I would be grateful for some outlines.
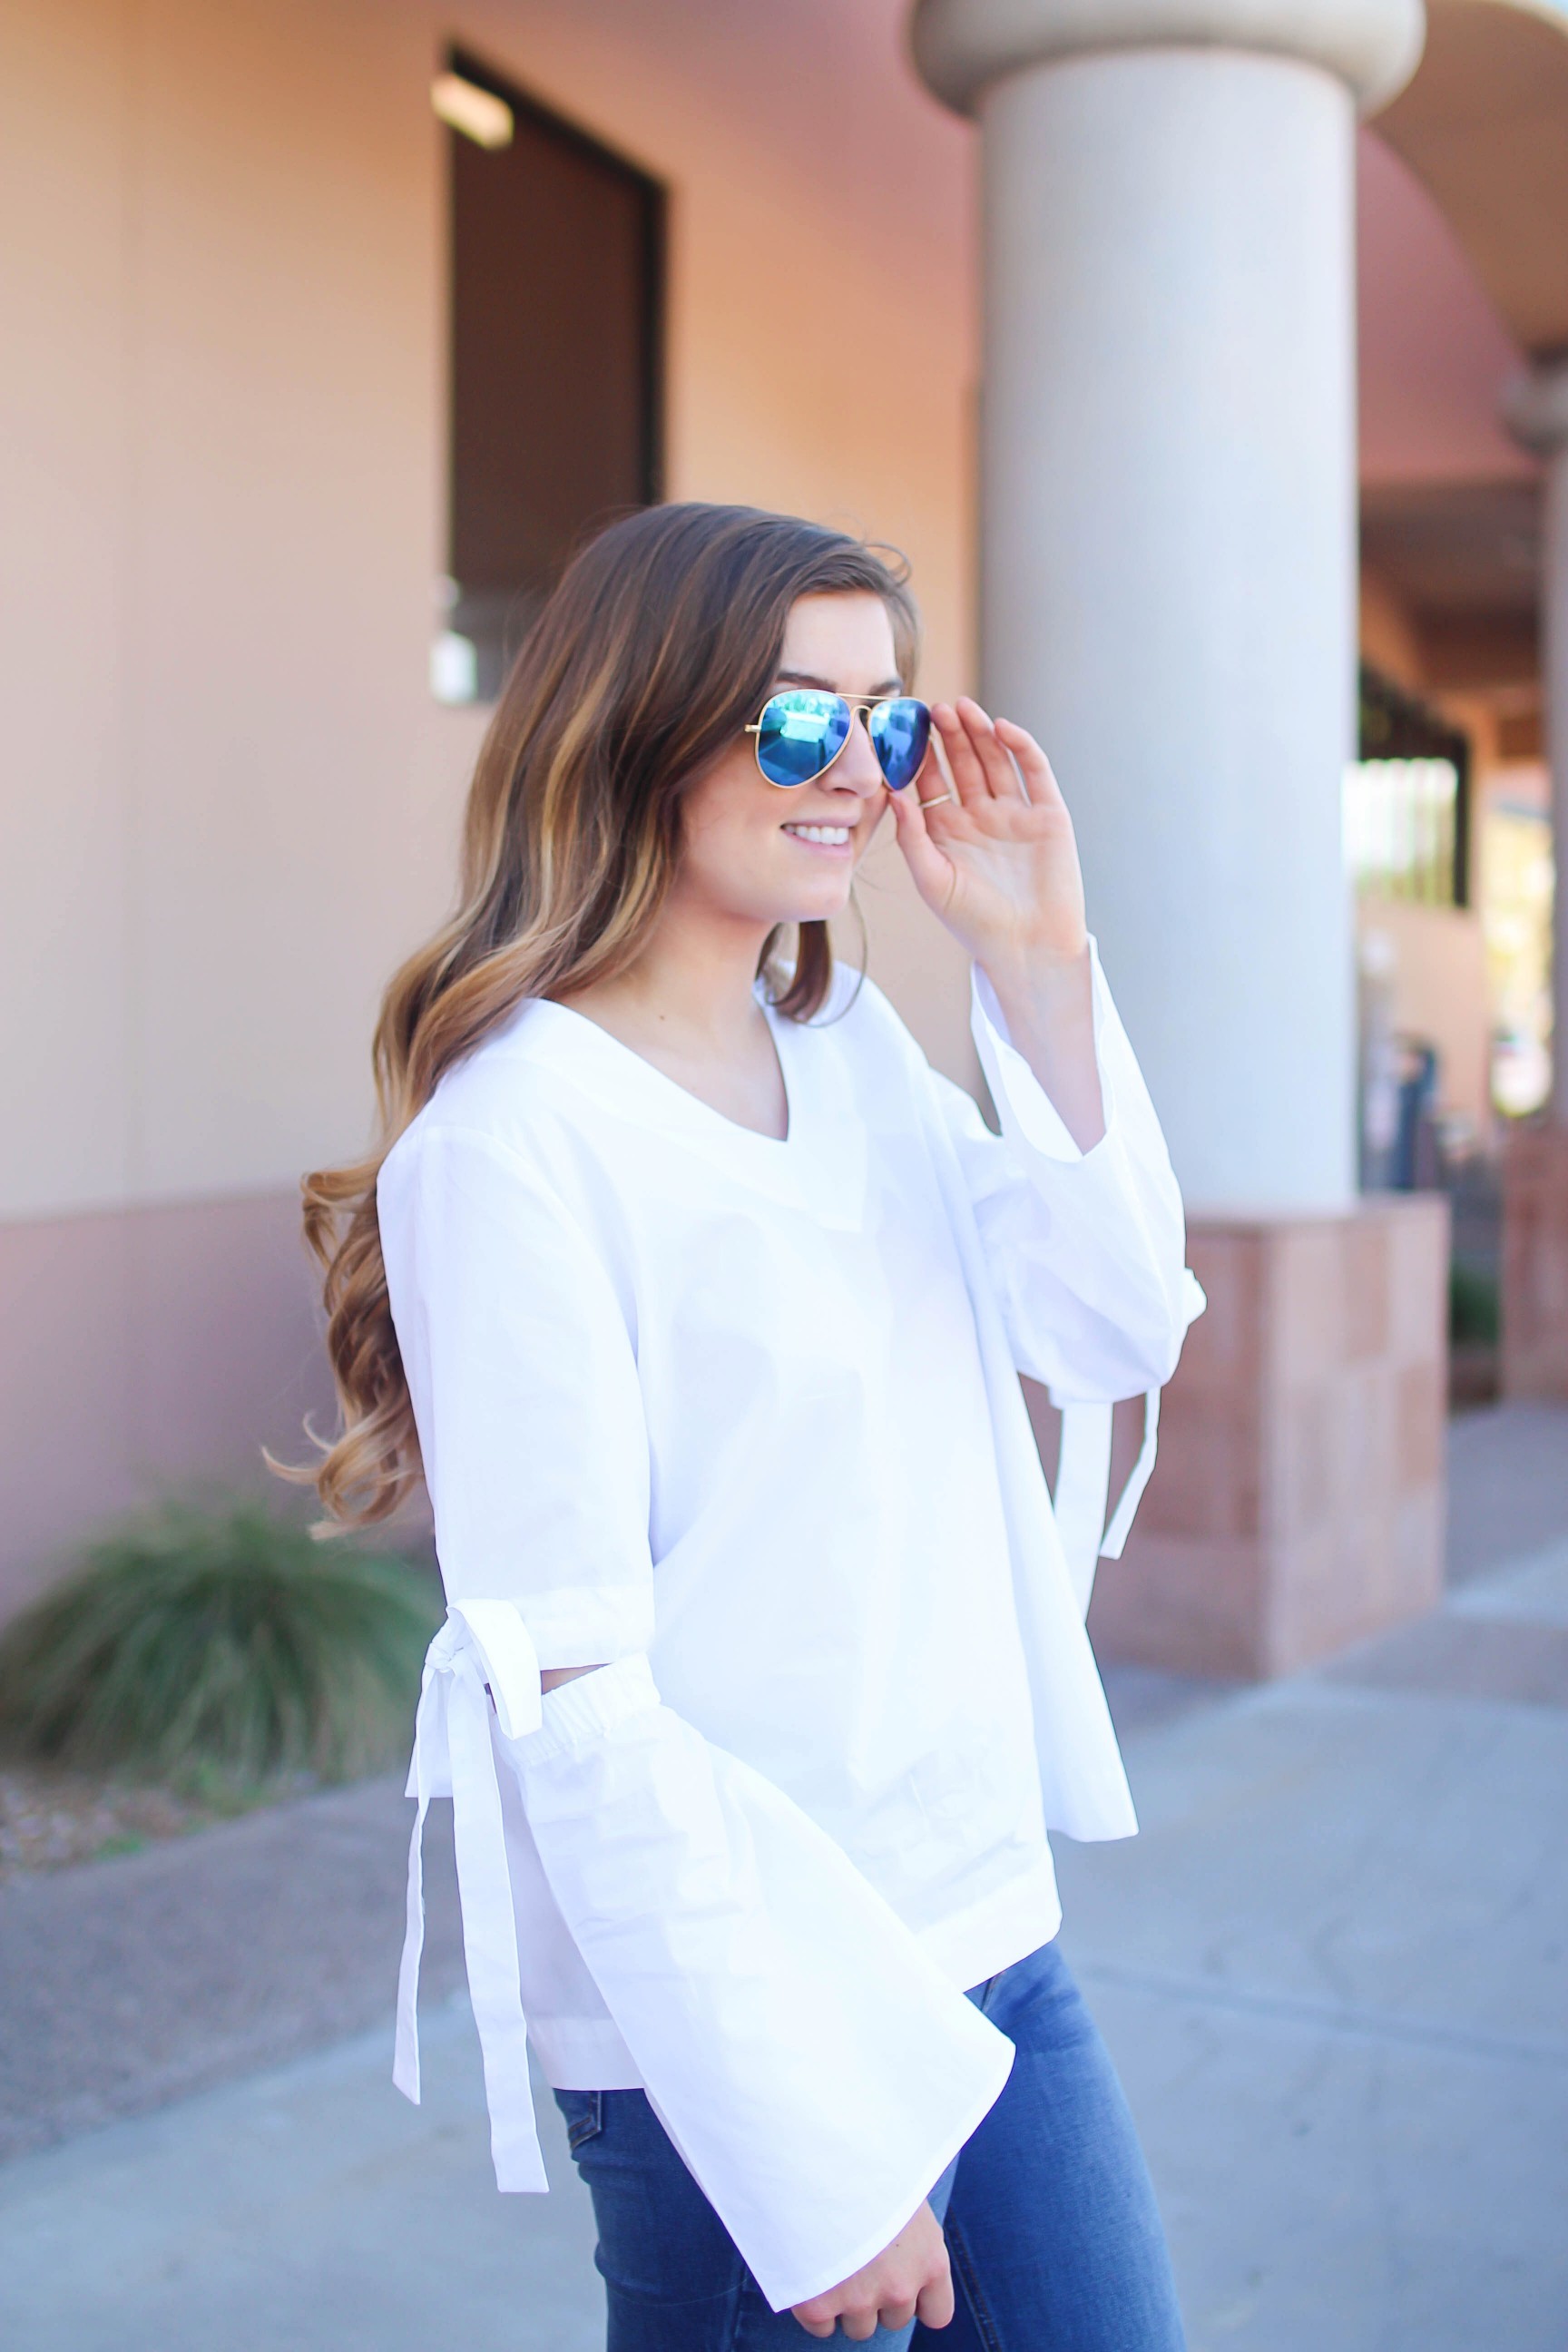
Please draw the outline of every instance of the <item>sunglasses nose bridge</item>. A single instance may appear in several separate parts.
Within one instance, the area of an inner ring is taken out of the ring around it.
[[[869,797],[881,788],[885,780],[869,726],[872,705],[862,703],[850,704],[851,725],[842,746],[820,780],[831,786],[857,792],[861,797]]]

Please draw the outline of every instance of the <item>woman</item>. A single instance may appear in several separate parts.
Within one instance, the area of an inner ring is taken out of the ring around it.
[[[675,505],[616,522],[566,572],[515,664],[479,759],[467,817],[460,912],[390,988],[375,1047],[388,1150],[307,1186],[345,1423],[317,1478],[330,1512],[363,1522],[393,1510],[423,1471],[450,1610],[427,1665],[409,1793],[453,1795],[465,1937],[501,2187],[543,2188],[523,2037],[531,2036],[595,2200],[613,2352],[717,2352],[830,2336],[1034,2352],[1171,2352],[1182,2333],[1147,2175],[1110,2065],[1060,1959],[1048,1829],[1119,1837],[1136,1825],[1015,1375],[1021,1368],[1068,1400],[1152,1391],[1172,1372],[1191,1309],[1180,1204],[1148,1098],[1093,959],[1068,813],[1034,740],[974,705],[913,701],[914,614],[900,573],[841,534],[748,509]],[[918,893],[974,961],[975,1034],[1004,1132],[933,1072],[874,987],[833,971],[826,932],[887,811]],[[422,1916],[416,1826],[395,2078],[418,2096],[414,2006]]]

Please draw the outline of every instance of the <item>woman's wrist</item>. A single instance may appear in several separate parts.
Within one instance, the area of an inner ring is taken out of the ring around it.
[[[1023,959],[978,959],[991,986],[1015,1050],[1022,1055],[1081,1151],[1090,1150],[1105,1134],[1105,1120],[1094,1036],[1092,965],[1087,937],[1075,953],[1058,956],[1043,952]]]
[[[1067,1028],[1092,1027],[1092,975],[1087,932],[1076,948],[1059,951],[1042,948],[976,955],[975,961],[985,976],[1005,1018],[1014,1044],[1027,1055],[1025,1038],[1037,1039],[1047,1045]]]
[[[546,1694],[558,1687],[589,1674],[603,1670],[599,1663],[594,1664],[572,1667],[544,1669],[541,1675],[541,1690]]]

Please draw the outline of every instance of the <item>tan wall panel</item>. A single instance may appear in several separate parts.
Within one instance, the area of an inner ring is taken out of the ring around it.
[[[118,1513],[171,1494],[273,1486],[259,1459],[263,1444],[295,1460],[304,1457],[303,1414],[327,1415],[331,1392],[317,1339],[316,1286],[300,1243],[293,1192],[184,1206],[151,1208],[0,1224],[0,1622],[70,1564],[79,1546]]]
[[[145,10],[140,106],[145,155],[140,177],[142,402],[134,758],[142,811],[138,941],[144,1087],[136,1156],[137,1192],[150,1198],[286,1182],[304,1165],[358,1142],[366,1120],[366,1046],[374,998],[386,971],[446,896],[422,853],[426,751],[440,717],[428,701],[426,667],[439,515],[437,336],[439,136],[425,99],[429,48],[423,17],[407,7],[162,0]]]
[[[10,8],[0,14],[0,493],[5,551],[0,579],[0,1213],[116,1197],[123,1191],[129,1073],[123,971],[127,835],[121,758],[128,306],[124,212],[126,11],[121,0],[79,0],[72,6]]]

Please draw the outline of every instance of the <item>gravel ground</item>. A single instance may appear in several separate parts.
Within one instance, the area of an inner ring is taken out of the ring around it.
[[[15,1765],[0,1773],[0,1884],[26,1873],[56,1870],[87,1861],[136,1852],[151,1843],[184,1835],[214,1821],[214,1813],[159,1788],[130,1786],[100,1777]]]

